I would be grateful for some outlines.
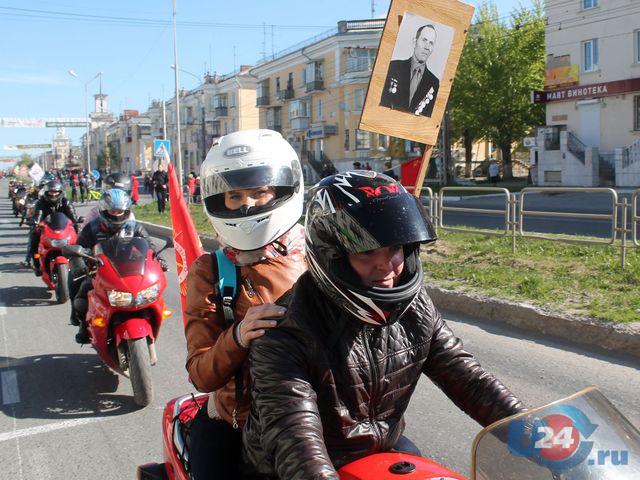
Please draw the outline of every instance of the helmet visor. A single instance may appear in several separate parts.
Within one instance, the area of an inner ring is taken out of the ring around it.
[[[336,228],[334,233],[343,249],[345,254],[359,253],[383,247],[397,245],[406,245],[416,243],[428,243],[436,240],[437,236],[424,208],[415,197],[409,194],[404,194],[371,202],[365,205],[357,204],[349,208],[341,210],[336,213]]]
[[[61,197],[62,193],[61,191],[54,190],[50,190],[45,193],[47,198],[54,201]]]
[[[295,173],[293,168],[301,169],[297,161],[291,166],[275,166],[265,165],[230,171],[214,173],[207,176],[202,180],[202,189],[206,212],[215,217],[238,218],[271,210],[289,198],[298,188],[302,188],[299,181],[300,175]],[[225,193],[239,190],[254,189],[264,187],[274,187],[275,197],[266,205],[244,209],[231,210],[226,207],[224,201]]]

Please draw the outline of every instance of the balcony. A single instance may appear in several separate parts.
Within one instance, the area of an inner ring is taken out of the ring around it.
[[[290,127],[292,131],[299,131],[306,130],[309,126],[309,117],[298,117],[290,119]]]
[[[324,84],[323,80],[317,80],[310,82],[306,83],[306,93],[308,93],[316,91],[320,91],[324,90]]]
[[[257,107],[264,106],[269,106],[270,104],[270,99],[268,94],[264,96],[257,97],[256,104]]]
[[[293,88],[289,88],[284,90],[280,90],[276,92],[276,97],[277,99],[282,101],[287,100],[294,98],[294,92]]]
[[[214,116],[215,118],[224,117],[228,116],[228,107],[226,106],[219,106],[214,108]]]
[[[275,124],[271,125],[267,124],[266,128],[272,130],[282,133],[282,128],[281,124]]]

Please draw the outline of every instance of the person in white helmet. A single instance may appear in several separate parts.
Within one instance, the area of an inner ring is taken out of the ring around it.
[[[192,478],[238,478],[242,444],[242,428],[249,409],[248,382],[246,360],[251,342],[277,323],[272,319],[283,316],[285,309],[275,305],[276,300],[290,289],[306,268],[304,257],[304,228],[298,223],[303,209],[304,182],[298,155],[279,133],[269,130],[246,130],[223,136],[213,145],[201,167],[201,184],[204,209],[212,224],[221,245],[221,252],[203,255],[192,264],[188,273],[185,314],[187,321],[185,329],[188,352],[186,367],[191,381],[200,392],[214,392],[195,418],[190,430],[191,443],[189,457]],[[230,262],[237,273],[238,294],[232,299],[227,292],[218,292],[220,261]]]

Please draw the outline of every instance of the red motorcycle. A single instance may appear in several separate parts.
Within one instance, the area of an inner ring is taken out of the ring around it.
[[[88,293],[88,310],[85,318],[92,345],[106,366],[130,379],[135,403],[146,407],[153,399],[153,388],[150,367],[158,362],[155,345],[163,320],[171,315],[164,302],[162,295],[167,285],[163,270],[156,257],[161,251],[172,246],[172,241],[168,240],[162,250],[154,254],[145,238],[135,237],[125,238],[121,235],[96,245],[93,255],[88,255],[81,246],[72,246],[64,249],[65,255],[85,258],[91,267],[93,289]]]
[[[69,272],[69,260],[62,253],[62,247],[75,244],[78,236],[71,220],[64,214],[58,211],[46,217],[36,228],[42,229],[37,253],[34,254],[34,259],[39,262],[42,278],[47,287],[55,291],[56,299],[59,304],[65,303],[69,298],[68,278]]]
[[[640,432],[593,386],[573,395],[538,408],[498,421],[482,430],[473,441],[471,459],[471,480],[638,480],[640,473]],[[142,480],[187,480],[191,478],[185,467],[190,460],[184,434],[189,422],[207,398],[207,394],[181,396],[172,400],[165,407],[163,417],[163,447],[165,463],[140,465],[137,469],[137,479]],[[467,480],[463,476],[425,458],[403,453],[379,453],[362,458],[342,467],[338,472],[341,480]]]

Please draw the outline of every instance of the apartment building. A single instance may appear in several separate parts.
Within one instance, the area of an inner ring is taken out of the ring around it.
[[[546,30],[547,73],[544,91],[534,93],[533,102],[546,104],[546,125],[538,130],[536,146],[532,150],[532,161],[538,160],[537,176],[539,185],[572,185],[591,186],[610,185],[634,187],[640,186],[640,2],[636,0],[546,0],[547,23]]]
[[[151,134],[151,122],[148,116],[139,114],[138,110],[124,110],[117,121],[94,130],[95,136],[95,147],[92,146],[93,152],[92,157],[98,167],[130,174],[152,168],[152,158],[153,138]],[[100,149],[100,137],[105,137]]]
[[[307,180],[317,179],[317,175],[324,163],[332,163],[339,170],[351,169],[353,161],[370,162],[382,170],[382,161],[388,149],[388,137],[362,131],[357,128],[385,20],[364,20],[360,21],[340,21],[337,28],[278,54],[252,68],[250,73],[257,78],[257,94],[256,104],[260,111],[260,128],[279,130],[300,155]]]

